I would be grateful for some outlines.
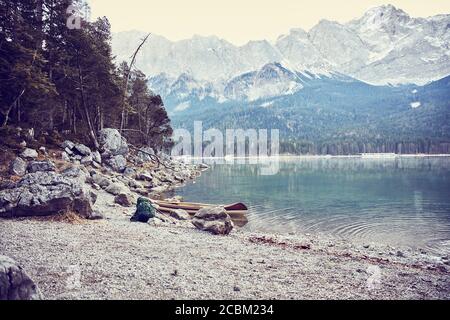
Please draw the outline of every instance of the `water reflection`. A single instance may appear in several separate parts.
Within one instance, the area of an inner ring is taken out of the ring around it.
[[[246,228],[253,230],[285,232],[319,232],[364,242],[379,242],[388,244],[427,248],[437,253],[450,252],[450,158],[405,158],[383,159],[335,158],[289,158],[280,160],[278,174],[270,176],[260,175],[260,167],[265,164],[223,164],[215,165],[193,184],[176,191],[188,201],[218,203],[244,202],[250,205],[249,223]]]

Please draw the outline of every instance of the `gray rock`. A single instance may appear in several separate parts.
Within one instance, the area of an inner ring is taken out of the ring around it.
[[[136,170],[132,168],[127,167],[124,171],[123,174],[125,176],[130,177],[134,177],[136,174]]]
[[[139,159],[143,161],[144,162],[148,162],[152,160],[150,155],[148,154],[155,155],[153,148],[149,147],[144,147],[139,150],[138,155]]]
[[[91,155],[91,149],[88,147],[82,144],[77,144],[76,146],[75,144],[74,150],[82,156],[87,156]]]
[[[22,180],[17,183],[14,188],[0,191],[0,217],[11,217],[46,216],[58,214],[62,212],[75,211],[81,216],[86,218],[89,217],[92,211],[90,198],[87,192],[83,187],[84,185],[83,176],[72,177],[54,172],[38,172],[25,175]]]
[[[86,171],[82,169],[82,167],[73,166],[64,170],[62,173],[63,176],[71,178],[76,178],[83,182],[86,180],[86,177],[89,173]]]
[[[70,162],[70,158],[67,152],[63,151],[61,154],[61,158],[63,161]]]
[[[43,298],[37,286],[17,263],[12,259],[8,257],[0,255],[0,300],[40,300]]]
[[[94,168],[99,169],[102,167],[101,164],[98,163],[94,161],[95,162],[91,162],[93,163],[91,164]]]
[[[154,193],[162,193],[166,191],[167,191],[168,187],[166,186],[157,186],[159,187],[155,187],[150,190]]]
[[[83,157],[80,162],[83,165],[88,165],[92,164],[93,160],[93,159],[92,155],[88,155],[88,156]]]
[[[227,235],[231,232],[234,227],[232,220],[223,207],[215,207],[213,208],[206,208],[199,210],[192,221],[195,227],[200,230],[209,232],[216,235]]]
[[[21,156],[26,159],[36,159],[38,156],[38,152],[36,150],[28,148],[27,148],[22,152]]]
[[[114,171],[122,173],[126,168],[127,164],[127,162],[124,156],[120,155],[116,155],[106,160],[105,163],[113,169]]]
[[[191,219],[190,215],[187,211],[180,209],[178,209],[170,213],[170,216],[178,220],[183,221],[189,220]]]
[[[103,163],[102,162],[102,159],[100,153],[97,151],[96,151],[92,153],[93,159],[93,160],[99,164]]]
[[[91,190],[90,192],[89,190],[89,195],[91,203],[91,204],[95,204],[98,198],[97,192],[96,194],[95,192]]]
[[[28,170],[30,173],[43,172],[55,171],[56,169],[56,167],[54,163],[50,161],[33,161],[28,164]]]
[[[116,129],[107,128],[100,131],[98,140],[101,148],[104,154],[111,156],[115,156],[120,155],[124,156],[128,154],[129,148],[126,139],[122,137],[118,130]]]
[[[14,161],[13,160],[10,166],[10,173],[13,175],[20,176],[20,177],[25,175],[26,173],[27,166],[27,162],[22,159],[23,158],[17,157],[16,158]]]
[[[135,180],[134,179],[130,179],[128,182],[128,186],[135,189],[139,189],[143,188],[143,185]]]
[[[104,215],[98,211],[96,209],[90,216],[88,219],[91,220],[102,220],[104,219]]]
[[[92,177],[92,181],[96,184],[103,188],[107,188],[112,182],[106,177],[102,175],[98,174],[94,174]]]
[[[131,207],[133,204],[133,198],[128,194],[122,193],[120,194],[119,194],[115,197],[114,202],[124,207]]]
[[[73,156],[74,154],[74,153],[71,149],[67,148],[64,149],[64,150],[69,156]]]
[[[116,196],[127,191],[121,184],[115,183],[111,183],[110,185],[105,188],[105,191],[111,194]]]
[[[137,175],[136,179],[142,181],[146,181],[150,182],[153,181],[153,176],[148,172],[142,172]]]
[[[74,143],[71,141],[67,140],[63,142],[61,146],[63,149],[67,149],[71,150],[75,147],[75,143]]]

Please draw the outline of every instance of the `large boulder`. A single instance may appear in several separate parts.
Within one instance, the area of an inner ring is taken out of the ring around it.
[[[192,220],[192,222],[196,228],[200,230],[209,232],[215,235],[228,235],[233,229],[234,225],[230,217],[226,212],[225,208],[221,207],[213,207],[209,208],[206,208],[199,210]]]
[[[27,162],[22,159],[23,158],[17,157],[16,159],[11,162],[10,169],[10,173],[13,175],[18,176],[20,177],[25,175],[26,174],[27,166]]]
[[[56,169],[55,165],[53,162],[49,161],[33,161],[28,164],[28,172],[31,173],[42,172],[55,171]]]
[[[116,129],[107,128],[100,131],[98,139],[99,141],[100,147],[104,154],[108,156],[115,156],[120,155],[125,156],[129,153],[129,148],[127,142],[125,138],[121,136],[120,132]]]
[[[38,288],[25,272],[15,261],[8,257],[0,255],[0,300],[39,300],[43,298]]]
[[[127,166],[127,162],[126,158],[122,155],[115,155],[117,156],[113,156],[105,161],[105,163],[115,171],[121,173],[125,170]]]
[[[62,173],[50,172],[40,172],[30,173],[26,175],[12,188],[0,191],[0,217],[13,217],[44,216],[55,215],[64,212],[73,211],[77,213],[82,217],[89,218],[92,212],[91,202],[88,190],[84,189],[85,174],[80,170],[74,169],[69,169]]]

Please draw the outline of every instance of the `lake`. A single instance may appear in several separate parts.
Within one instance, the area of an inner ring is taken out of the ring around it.
[[[214,165],[193,183],[187,185],[177,190],[175,194],[183,196],[186,201],[213,203],[217,204],[243,202],[249,206],[249,224],[244,228],[254,231],[285,233],[297,232],[326,234],[367,244],[374,243],[420,248],[439,254],[448,254],[450,250],[450,157],[403,157],[388,159],[333,158],[280,158],[278,173],[271,175],[262,175],[261,170],[267,163],[256,164],[238,163],[218,164]]]

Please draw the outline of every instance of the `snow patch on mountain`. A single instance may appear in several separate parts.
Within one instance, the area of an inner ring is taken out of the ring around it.
[[[150,76],[149,87],[164,97],[174,97],[181,101],[194,97],[200,100],[210,97],[221,101],[245,99],[252,101],[278,95],[288,95],[302,89],[304,83],[316,79],[344,75],[342,82],[347,77],[354,78],[371,84],[382,85],[390,84],[395,85],[411,83],[422,85],[445,77],[450,74],[450,15],[439,15],[427,18],[412,18],[404,11],[391,5],[387,5],[369,9],[363,16],[344,24],[323,20],[308,31],[297,28],[282,36],[272,43],[266,40],[252,41],[242,46],[236,46],[215,36],[195,36],[190,39],[174,42],[157,35],[152,35],[137,57],[136,66]],[[112,44],[118,62],[128,59],[145,33],[138,31],[133,31],[114,34]]]

